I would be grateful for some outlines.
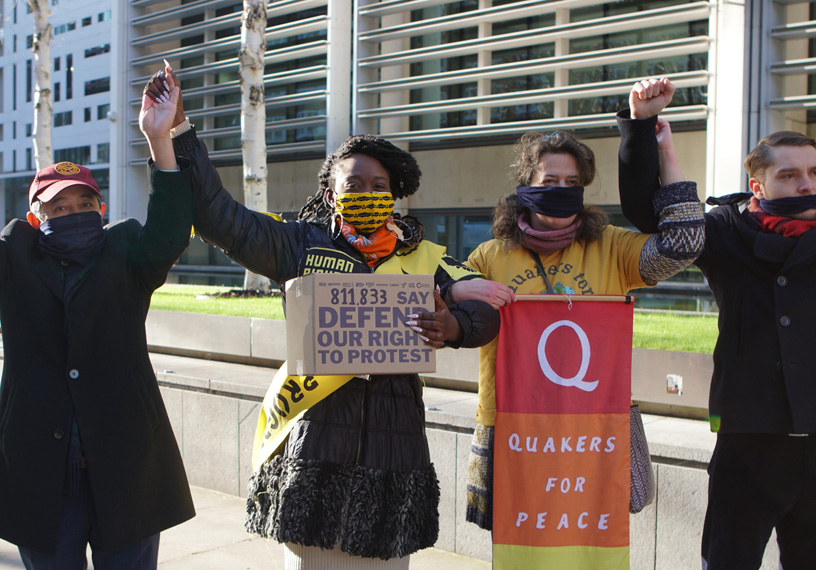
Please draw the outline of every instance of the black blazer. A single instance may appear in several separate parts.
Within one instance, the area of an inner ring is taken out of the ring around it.
[[[144,325],[152,292],[163,283],[170,268],[188,243],[193,217],[188,167],[177,173],[160,172],[150,167],[150,198],[145,226],[132,219],[106,226],[106,246],[65,301],[60,263],[37,248],[39,233],[24,220],[13,220],[0,234],[0,317],[4,346],[3,374],[0,383],[0,537],[25,548],[53,555],[56,551],[58,526],[66,483],[66,469],[73,415],[79,428],[97,518],[92,538],[100,549],[112,550],[143,539],[195,516],[183,465],[148,355]]]
[[[695,263],[707,278],[719,308],[719,333],[713,356],[714,366],[709,402],[712,430],[724,433],[816,433],[816,372],[812,361],[816,331],[816,230],[810,230],[798,239],[762,231],[744,206],[751,194],[739,193],[708,201],[718,206],[706,214],[706,239],[703,252]],[[627,111],[617,114],[621,138],[619,169],[622,210],[627,218],[643,231],[657,224],[651,210],[651,198],[658,185],[654,126],[657,119],[629,120]]]

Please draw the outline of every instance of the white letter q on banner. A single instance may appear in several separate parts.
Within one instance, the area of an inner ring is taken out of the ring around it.
[[[539,341],[538,348],[538,356],[541,369],[547,379],[556,384],[565,387],[575,387],[581,390],[588,392],[595,390],[599,382],[597,380],[593,382],[587,382],[583,380],[586,375],[588,369],[591,352],[588,337],[581,327],[571,321],[565,320],[561,320],[550,325],[544,330]],[[572,378],[564,378],[556,373],[552,368],[548,362],[545,349],[548,338],[553,331],[563,326],[567,326],[575,331],[580,341],[581,347],[581,364],[578,373]]]

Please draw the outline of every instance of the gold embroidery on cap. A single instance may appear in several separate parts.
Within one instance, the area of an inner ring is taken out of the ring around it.
[[[61,162],[54,166],[54,170],[58,173],[62,175],[74,175],[80,173],[80,168],[76,165],[70,162]]]

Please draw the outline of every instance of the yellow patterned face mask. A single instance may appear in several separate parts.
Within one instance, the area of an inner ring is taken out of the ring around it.
[[[344,221],[353,226],[359,233],[370,234],[381,226],[394,211],[395,201],[390,192],[361,192],[355,193],[336,194],[336,200],[335,211],[341,215]]]

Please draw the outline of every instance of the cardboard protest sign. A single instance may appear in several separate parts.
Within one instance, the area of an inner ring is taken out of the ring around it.
[[[314,375],[405,373],[433,372],[436,368],[435,350],[425,344],[415,331],[405,324],[411,314],[434,311],[434,275],[355,274],[315,273],[293,279],[286,283],[287,358],[289,374],[301,376]]]
[[[633,303],[603,302],[588,297],[566,301],[560,296],[528,296],[502,308],[502,326],[499,334],[496,373],[496,411],[494,476],[493,569],[526,568],[568,568],[574,570],[623,569],[629,567],[629,500],[630,496],[629,427]]]

